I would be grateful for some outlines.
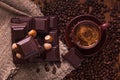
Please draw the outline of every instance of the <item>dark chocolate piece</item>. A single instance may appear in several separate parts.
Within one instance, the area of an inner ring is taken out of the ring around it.
[[[49,18],[47,17],[36,17],[35,19],[34,17],[35,26],[35,30],[36,30],[40,33],[48,33],[49,29]]]
[[[59,35],[58,37],[58,31],[57,30],[53,30],[49,32],[49,36],[50,34],[53,38],[53,40],[52,45],[55,46],[59,44],[59,37],[58,39]]]
[[[58,17],[56,16],[50,16],[50,29],[57,29],[57,26],[58,22],[57,24],[58,20]]]
[[[60,61],[60,57],[59,48],[60,47],[56,46],[54,47],[50,50],[46,52],[46,57],[45,61]]]
[[[33,20],[32,17],[20,16],[18,17],[16,17],[11,19],[11,23],[22,24],[23,23],[27,23],[27,24],[29,28],[29,31],[31,29],[33,25],[31,24],[33,24]]]
[[[28,31],[28,27],[27,23],[23,23],[19,24],[11,24],[12,32],[12,42],[17,42],[24,38],[26,37],[24,36],[26,36]]]
[[[31,63],[38,63],[36,62],[40,63],[44,62],[45,57],[45,53],[43,51],[42,54],[41,54],[37,56],[32,56],[27,60]],[[40,50],[40,49],[39,48],[39,50]]]
[[[57,28],[57,18],[56,16],[53,16],[49,17],[36,17],[32,18],[28,17],[22,17],[12,18],[11,21],[12,38],[12,43],[16,43],[18,46],[18,48],[13,50],[12,53],[13,51],[13,62],[17,64],[18,63],[24,63],[29,62],[31,63],[38,62],[51,61],[49,62],[58,61],[56,62],[60,61],[59,45],[58,31]],[[53,37],[53,41],[52,44],[53,48],[51,50],[45,51],[43,47],[41,45],[45,44],[44,43],[44,39],[46,35],[51,35]],[[37,31],[37,35],[34,40],[33,37],[26,35],[29,33],[27,32],[31,30],[31,29],[35,29]]]
[[[39,49],[38,45],[33,38],[34,37],[28,37],[18,42],[17,44],[19,47],[19,53],[24,57],[22,58],[26,59],[32,56],[36,55],[40,55],[41,54]]]
[[[21,17],[16,17],[11,19],[11,23],[21,23],[28,22],[26,23],[31,22],[32,18],[31,17],[19,16]]]
[[[40,45],[43,45],[44,43],[44,36],[43,38],[41,37],[37,37],[37,40]]]
[[[42,44],[43,43],[38,40],[40,38],[36,38],[38,39],[35,39],[35,41],[39,49],[40,53],[43,53],[44,51],[44,49],[42,45],[41,47]]]
[[[78,68],[83,60],[83,59],[79,54],[80,52],[75,48],[71,48],[69,52],[65,55],[63,56],[65,60],[66,59],[69,63],[70,61],[70,63],[74,68]]]

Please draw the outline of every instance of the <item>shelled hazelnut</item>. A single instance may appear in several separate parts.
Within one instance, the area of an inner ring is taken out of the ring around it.
[[[52,48],[52,44],[48,43],[44,43],[43,47],[44,47],[45,50],[50,50]]]
[[[36,30],[33,29],[29,31],[28,34],[30,36],[36,37],[37,33]]]
[[[16,57],[19,59],[22,57],[20,53],[16,53]]]
[[[45,41],[48,42],[52,42],[53,41],[53,37],[50,35],[46,35],[45,37]]]
[[[13,43],[12,46],[12,50],[16,49],[18,47],[16,43]]]

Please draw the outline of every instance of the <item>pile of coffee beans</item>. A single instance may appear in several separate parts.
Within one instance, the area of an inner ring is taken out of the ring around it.
[[[71,72],[70,74],[66,75],[63,80],[101,80],[119,80],[120,75],[119,70],[120,62],[118,63],[120,51],[120,14],[120,9],[118,6],[120,5],[120,1],[118,0],[109,0],[111,1],[103,0],[52,0],[52,2],[48,3],[44,1],[44,6],[42,9],[42,11],[45,16],[52,15],[57,15],[59,18],[59,27],[61,35],[60,38],[65,44],[64,34],[66,26],[67,23],[73,18],[79,15],[83,15],[88,14],[92,15],[96,17],[102,22],[109,22],[111,26],[107,29],[107,39],[105,44],[101,51],[96,55],[90,57],[86,57],[86,59],[84,60],[79,68]]]
[[[82,8],[87,8],[83,6],[86,6],[84,5],[83,5],[79,7],[79,4],[76,4],[79,2],[76,0],[72,1],[74,0],[59,0],[61,1],[57,0],[54,0],[54,1],[48,4],[46,2],[44,8],[42,10],[43,14],[47,16],[50,15],[57,15],[59,18],[59,22],[58,20],[59,24],[58,25],[61,33],[61,37],[60,35],[61,40],[65,43],[64,38],[64,33],[66,24],[74,17],[78,16],[79,15],[80,15],[85,12],[86,13],[85,9]],[[81,11],[82,10],[82,13]]]

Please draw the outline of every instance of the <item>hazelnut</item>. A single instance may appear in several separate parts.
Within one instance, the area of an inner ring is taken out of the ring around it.
[[[33,29],[29,31],[28,34],[30,36],[31,36],[35,37],[37,34],[36,30],[33,30]]]
[[[46,35],[45,37],[45,41],[48,42],[52,42],[53,40],[52,36],[50,35]]]
[[[12,46],[12,50],[16,49],[18,47],[16,43],[13,43]]]
[[[53,47],[52,46],[50,43],[44,43],[43,47],[44,47],[45,50],[49,50]]]
[[[22,57],[20,53],[16,53],[16,57],[19,59]]]

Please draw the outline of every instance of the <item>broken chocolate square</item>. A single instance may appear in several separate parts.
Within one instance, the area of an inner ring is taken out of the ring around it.
[[[17,24],[26,23],[27,23],[28,27],[29,25],[29,31],[31,29],[33,25],[32,26],[33,22],[33,18],[32,17],[20,16],[19,17],[15,17],[11,19],[11,23]]]
[[[32,18],[31,17],[21,16],[23,17],[19,16],[21,17],[15,17],[11,19],[11,23],[22,23],[27,22],[31,22]]]
[[[71,48],[69,52],[62,57],[67,60],[69,63],[70,61],[70,63],[74,68],[78,68],[83,60],[84,59],[80,56],[80,52],[75,48]]]
[[[56,46],[54,47],[50,50],[46,52],[46,57],[45,61],[50,61],[48,62],[53,61],[60,61],[60,55],[59,50],[59,46]]]
[[[18,45],[20,49],[19,48],[20,52],[20,53],[24,59],[26,59],[32,56],[41,54],[39,49],[40,49],[35,41],[32,37],[28,37],[18,42],[17,45]]]
[[[57,26],[58,22],[57,24],[58,20],[58,17],[56,16],[50,16],[50,29],[57,29]]]
[[[49,32],[49,35],[52,36],[53,40],[52,44],[53,46],[58,45],[59,45],[59,44],[58,31],[57,30],[53,30]]]
[[[18,24],[15,23],[11,25],[12,31],[12,42],[17,42],[24,38],[25,38],[26,35],[28,31],[28,27],[27,23],[24,23]]]
[[[40,33],[48,33],[49,29],[49,18],[47,17],[36,17],[35,19],[34,17],[35,30],[39,31],[37,32]]]

